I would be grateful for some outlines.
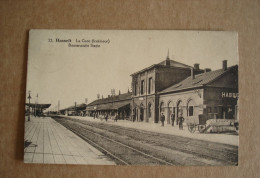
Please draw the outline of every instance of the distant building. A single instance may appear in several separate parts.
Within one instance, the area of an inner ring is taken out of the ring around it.
[[[102,115],[109,114],[110,116],[114,116],[117,113],[119,115],[119,119],[129,119],[131,115],[130,105],[131,101],[131,97],[132,93],[128,92],[127,93],[111,96],[110,95],[106,98],[99,99],[94,101],[87,105],[86,110],[86,115],[90,116],[94,116],[94,114],[98,115]]]
[[[204,71],[199,69],[199,64],[195,64],[194,67],[189,66],[170,59],[168,55],[165,60],[157,64],[151,65],[151,66],[139,71],[132,74],[132,101],[131,103],[132,119],[138,121],[151,122],[155,122],[155,123],[159,121],[159,92],[183,80],[191,75],[191,71],[195,75],[203,72]]]
[[[59,110],[59,111],[61,114],[69,116],[70,115],[84,115],[85,110],[87,106],[85,103],[81,103],[83,104],[79,104],[73,105],[69,107]]]

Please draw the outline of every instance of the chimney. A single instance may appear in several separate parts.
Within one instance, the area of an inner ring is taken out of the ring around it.
[[[199,64],[197,63],[194,64],[194,69],[197,70],[199,70]]]
[[[170,66],[170,60],[168,56],[165,63],[167,65],[165,66]]]
[[[195,78],[194,74],[194,70],[191,66],[191,78],[194,79]]]
[[[222,65],[223,63],[223,70],[226,71],[227,69],[227,60],[223,60]]]
[[[121,93],[119,89],[119,91],[119,96]]]
[[[169,53],[169,48],[168,51],[167,57],[165,63],[166,66],[170,66],[170,62]]]
[[[110,95],[108,95],[108,98],[110,98]]]
[[[205,68],[204,71],[204,73],[209,72],[212,70],[209,68]]]

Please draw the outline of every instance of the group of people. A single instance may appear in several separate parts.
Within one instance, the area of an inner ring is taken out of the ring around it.
[[[101,120],[105,119],[106,121],[107,122],[109,118],[113,119],[115,123],[116,121],[117,123],[117,121],[119,117],[120,116],[116,113],[115,115],[111,115],[107,113],[106,114],[102,114],[98,115],[98,113],[94,113],[93,115],[93,119],[98,118],[102,119]]]
[[[183,126],[184,118],[182,115],[182,112],[179,117],[178,117],[176,121],[176,125],[179,125],[179,129],[182,130],[183,130]],[[175,119],[175,115],[173,112],[170,116],[171,121],[173,128],[174,126]],[[164,113],[161,113],[161,117],[160,118],[162,125],[163,126],[164,126],[165,118],[165,117]]]

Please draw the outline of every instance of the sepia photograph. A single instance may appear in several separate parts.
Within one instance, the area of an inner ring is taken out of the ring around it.
[[[25,108],[24,163],[57,164],[112,165],[135,165],[206,166],[238,166],[239,131],[239,102],[238,79],[239,58],[238,51],[238,32],[222,31],[134,30],[35,30],[31,29],[29,35]]]

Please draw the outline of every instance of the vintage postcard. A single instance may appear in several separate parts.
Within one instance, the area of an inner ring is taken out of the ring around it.
[[[238,36],[236,32],[209,31],[140,30],[30,30],[29,39],[26,95],[25,108],[24,163],[107,165],[164,165],[187,166],[193,165],[234,166],[238,165],[239,125],[238,54]]]

